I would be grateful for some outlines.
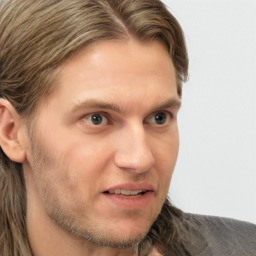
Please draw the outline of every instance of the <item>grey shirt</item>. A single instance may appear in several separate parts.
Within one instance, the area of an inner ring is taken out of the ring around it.
[[[184,214],[185,219],[189,225],[189,227],[194,234],[193,244],[196,249],[196,256],[256,256],[256,225],[246,222],[227,218],[208,216],[192,214]]]

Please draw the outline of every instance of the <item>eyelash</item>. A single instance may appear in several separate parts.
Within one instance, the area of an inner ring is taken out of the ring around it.
[[[156,124],[155,122],[155,125],[161,127],[159,126],[164,126],[164,125],[172,120],[174,116],[173,113],[169,112],[171,111],[162,110],[164,111],[159,111],[152,113],[149,117],[148,116],[145,120],[153,118],[155,118],[157,114],[160,115],[164,114],[165,116],[165,120],[163,124]],[[147,123],[146,121],[145,123]]]
[[[96,115],[102,118],[105,118],[107,123],[107,124],[111,123],[111,120],[108,114],[103,112],[94,112],[96,113],[92,113],[87,115],[82,119],[90,120],[91,117],[92,119],[93,115],[97,116]],[[91,119],[91,123],[90,125],[94,126],[98,126],[96,125],[98,124],[93,124]],[[101,123],[99,124],[98,125],[102,125]]]
[[[90,124],[88,125],[94,126],[98,126],[111,124],[112,122],[111,118],[110,117],[107,113],[103,112],[96,112],[89,114],[84,117],[83,116],[83,120],[86,120],[86,122],[90,122]],[[173,113],[169,111],[163,110],[161,111],[157,111],[153,113],[144,119],[143,122],[145,124],[150,124],[150,119],[155,117],[155,115],[160,114],[165,114],[166,116],[166,121],[162,124],[156,124],[158,123],[152,124],[160,127],[163,126],[167,123],[171,121],[174,117]],[[106,119],[106,123],[102,124],[102,123],[97,124],[93,123],[91,119],[89,119],[93,117],[93,115],[98,116],[104,119],[104,118]]]

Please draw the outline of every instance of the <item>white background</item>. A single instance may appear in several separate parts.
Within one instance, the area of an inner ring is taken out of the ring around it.
[[[185,33],[190,60],[190,80],[184,85],[182,109],[179,114],[180,138],[180,153],[171,184],[169,195],[173,203],[184,211],[205,214],[223,216],[244,220],[256,223],[256,88],[256,18],[256,4],[254,0],[164,0],[170,10],[179,21]]]

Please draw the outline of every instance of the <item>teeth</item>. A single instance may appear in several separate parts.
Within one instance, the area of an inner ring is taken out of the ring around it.
[[[139,194],[144,193],[147,191],[145,190],[132,190],[134,191],[129,190],[125,190],[115,189],[117,190],[112,190],[108,191],[110,195],[111,194],[121,195],[130,196],[134,196]]]

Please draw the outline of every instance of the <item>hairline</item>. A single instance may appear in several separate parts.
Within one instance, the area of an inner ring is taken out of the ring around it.
[[[48,91],[44,94],[39,97],[37,102],[32,109],[31,112],[25,114],[24,117],[25,119],[29,124],[32,120],[33,124],[34,122],[37,118],[39,111],[40,108],[45,101],[47,102],[48,97],[54,92],[55,92],[58,87],[58,82],[62,73],[62,67],[66,64],[74,57],[83,51],[84,51],[91,47],[96,46],[101,43],[109,41],[113,41],[123,43],[127,43],[131,40],[133,40],[142,44],[149,44],[152,42],[158,42],[163,45],[163,46],[166,50],[166,54],[168,54],[169,58],[173,65],[175,73],[176,87],[179,99],[181,100],[181,96],[179,93],[179,87],[182,87],[182,82],[178,75],[178,71],[173,62],[173,60],[168,50],[168,47],[164,41],[159,39],[160,38],[156,38],[149,40],[143,40],[129,34],[130,35],[126,37],[114,38],[104,38],[90,43],[80,48],[75,51],[66,59],[60,63],[57,67],[52,69],[52,70],[49,74],[51,82]]]

